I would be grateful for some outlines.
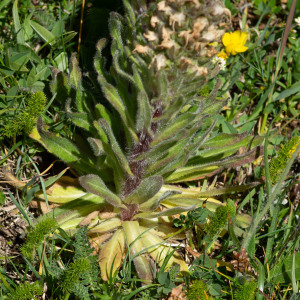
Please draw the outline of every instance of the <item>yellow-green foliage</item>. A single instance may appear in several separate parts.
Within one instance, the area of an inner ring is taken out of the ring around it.
[[[281,145],[281,147],[276,156],[271,159],[269,167],[271,181],[273,185],[274,184],[278,181],[288,161],[289,160],[296,149],[300,141],[300,137],[294,136],[296,137],[291,137],[291,138]]]
[[[26,107],[23,111],[18,114],[11,120],[6,124],[3,130],[3,135],[10,137],[16,136],[22,134],[22,133],[29,134],[35,125],[36,124],[36,120],[40,115],[44,111],[47,99],[44,93],[40,91],[30,95],[27,101]]]
[[[8,300],[23,300],[38,299],[33,296],[39,296],[43,294],[43,289],[39,284],[38,282],[31,284],[29,282],[25,282],[18,285],[15,290],[8,295]]]
[[[205,230],[209,236],[213,236],[219,233],[227,224],[229,217],[234,218],[236,213],[235,205],[234,204],[232,200],[229,200],[226,206],[221,206],[217,208],[213,217],[211,218],[209,223],[205,225]]]
[[[195,280],[189,288],[187,295],[188,300],[207,300],[208,290],[206,283],[201,280]]]
[[[33,252],[35,246],[35,249],[44,239],[45,235],[46,235],[54,231],[57,227],[57,223],[55,219],[51,218],[46,218],[36,224],[36,226],[30,230],[25,243],[24,244],[21,248],[21,253],[25,256],[30,258]]]
[[[238,284],[234,292],[234,300],[243,300],[247,299],[248,300],[252,300],[255,298],[256,290],[256,282],[254,281],[245,281],[244,284]]]

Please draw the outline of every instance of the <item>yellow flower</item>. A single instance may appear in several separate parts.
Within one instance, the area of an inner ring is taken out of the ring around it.
[[[244,32],[240,31],[236,31],[232,33],[225,33],[222,38],[222,41],[225,47],[226,53],[229,57],[230,54],[235,55],[239,53],[244,52],[249,48],[245,46],[244,46],[246,42],[247,38],[247,34]]]
[[[223,50],[217,54],[217,57],[219,57],[225,60],[225,63],[228,57],[228,56]]]

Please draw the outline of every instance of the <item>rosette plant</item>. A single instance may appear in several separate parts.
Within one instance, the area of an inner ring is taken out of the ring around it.
[[[234,188],[200,193],[196,188],[185,189],[171,184],[196,180],[219,172],[225,168],[237,166],[250,161],[257,156],[261,139],[242,135],[217,134],[214,130],[218,115],[227,100],[216,97],[220,83],[216,84],[208,95],[201,96],[204,86],[218,75],[218,67],[211,62],[212,53],[217,53],[222,35],[229,22],[230,14],[220,1],[162,1],[148,5],[142,1],[131,2],[124,0],[125,18],[112,12],[109,24],[112,39],[111,46],[112,65],[107,69],[102,51],[108,42],[102,38],[96,45],[97,52],[94,61],[97,80],[90,74],[90,88],[86,89],[82,83],[82,75],[74,55],[71,60],[70,74],[57,73],[51,89],[58,99],[66,100],[66,114],[78,129],[71,139],[51,132],[49,127],[39,118],[36,131],[32,136],[40,141],[48,151],[54,154],[69,165],[76,178],[64,176],[47,190],[48,201],[61,204],[48,214],[54,215],[61,227],[72,232],[81,225],[88,224],[88,234],[101,248],[99,257],[102,277],[106,280],[119,268],[125,253],[129,251],[138,274],[143,279],[152,279],[153,261],[161,265],[168,254],[173,253],[167,265],[179,264],[182,271],[187,271],[187,266],[178,253],[165,244],[165,240],[176,231],[172,226],[170,219],[173,215],[183,213],[201,205],[206,198],[226,192],[233,192]],[[209,198],[206,206],[213,210],[223,203]],[[249,222],[247,216],[237,215],[237,224],[243,227]],[[246,150],[241,155],[236,152],[242,147]],[[155,41],[151,40],[150,35],[155,35]],[[237,191],[248,187],[237,187]]]

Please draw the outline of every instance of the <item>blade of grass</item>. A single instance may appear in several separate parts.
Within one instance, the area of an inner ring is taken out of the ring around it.
[[[26,259],[26,257],[23,257],[23,258],[26,262],[28,266],[37,278],[37,279],[41,279],[41,277],[34,267],[29,261],[30,260]]]
[[[289,13],[286,24],[281,43],[279,54],[277,52],[276,66],[275,73],[273,79],[273,83],[275,83],[277,79],[279,71],[281,67],[282,61],[282,59],[287,42],[288,37],[291,27],[294,14],[296,6],[297,0],[293,0]],[[264,133],[266,124],[268,117],[268,113],[265,113],[263,116],[262,124],[260,129],[260,133],[261,135]],[[274,84],[269,94],[269,96],[265,104],[265,108],[271,102],[274,91],[274,89],[275,85]]]
[[[12,290],[11,286],[10,286],[2,274],[1,270],[0,273],[0,278],[6,289],[10,291]]]
[[[129,300],[133,298],[133,296],[134,296],[140,292],[148,288],[156,286],[159,286],[159,284],[148,284],[150,285],[146,285],[139,288],[135,290],[129,294],[123,299],[125,300]]]
[[[22,146],[23,141],[21,140],[13,146],[10,150],[0,161],[0,165],[8,159],[8,158],[14,151],[20,147],[21,144]]]
[[[274,213],[272,217],[271,226],[270,226],[268,231],[269,233],[273,233],[272,235],[268,237],[266,249],[266,254],[265,254],[267,263],[270,263],[273,253],[272,253],[275,237],[275,230],[277,226],[278,216],[280,209],[281,202],[282,200],[282,195],[277,201]]]
[[[31,158],[25,153],[23,154],[26,154],[27,158],[31,161],[34,168],[38,174],[38,175],[41,185],[44,197],[46,203],[47,209],[49,209],[49,205],[48,202],[46,189],[44,181],[37,166]]]
[[[265,273],[265,267],[256,257],[256,262],[258,265],[258,269],[257,274],[258,272],[257,287],[258,289],[263,292],[264,291]],[[263,297],[263,295],[259,294],[256,299],[258,300],[262,300],[266,298]]]
[[[299,144],[292,156],[287,163],[287,164],[278,181],[271,191],[270,197],[267,198],[267,202],[264,207],[259,213],[259,209],[253,219],[250,228],[246,234],[244,239],[242,243],[242,248],[243,246],[246,250],[248,248],[250,241],[254,235],[258,226],[262,220],[269,210],[271,205],[272,205],[278,196],[282,188],[283,183],[286,178],[291,167],[300,149],[300,144]]]
[[[21,213],[26,220],[29,225],[33,226],[33,222],[31,220],[28,216],[24,208],[17,200],[12,194],[9,189],[10,188],[6,187],[9,195],[11,199]]]
[[[297,286],[295,270],[296,269],[295,258],[296,250],[295,248],[293,252],[292,267],[291,277],[293,293],[294,294],[298,293],[298,289]]]
[[[77,53],[78,51],[78,57],[77,57],[79,60],[79,53],[81,44],[82,28],[83,22],[83,18],[85,6],[85,0],[83,0],[82,3],[81,13],[80,22],[80,27],[78,41],[78,48]]]

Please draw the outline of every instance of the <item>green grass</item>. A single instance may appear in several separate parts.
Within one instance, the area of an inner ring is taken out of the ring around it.
[[[185,244],[179,239],[178,251],[185,254],[190,267],[189,274],[180,275],[176,266],[167,271],[154,263],[154,281],[144,285],[135,270],[133,261],[128,252],[122,268],[106,282],[101,279],[97,260],[83,227],[72,237],[60,227],[41,230],[38,226],[32,210],[27,211],[28,203],[34,200],[33,191],[41,190],[44,194],[47,187],[41,174],[56,158],[46,155],[47,164],[37,163],[36,157],[44,155],[44,149],[28,135],[34,126],[38,116],[42,117],[45,124],[54,132],[70,138],[77,133],[64,111],[63,98],[73,91],[60,91],[59,97],[51,94],[54,85],[65,78],[57,72],[69,73],[72,53],[77,51],[81,1],[44,1],[45,5],[31,6],[29,1],[16,1],[5,0],[0,5],[0,132],[0,171],[0,208],[3,208],[5,195],[10,203],[15,205],[19,215],[31,229],[18,253],[10,257],[1,257],[0,280],[0,299],[40,299],[42,286],[47,286],[46,299],[165,299],[178,288],[188,295],[188,299],[208,299],[212,297],[218,299],[298,299],[300,286],[300,230],[299,181],[299,143],[295,142],[289,149],[290,141],[297,141],[299,134],[300,63],[300,27],[293,20],[300,15],[300,5],[298,0],[290,30],[286,29],[286,43],[281,43],[293,0],[288,2],[287,6],[278,5],[275,1],[252,1],[252,5],[241,11],[237,0],[235,4],[225,0],[227,6],[249,34],[248,51],[229,59],[221,78],[223,83],[218,96],[225,94],[229,99],[227,106],[218,118],[216,130],[222,133],[238,133],[266,135],[264,146],[264,163],[259,161],[223,171],[218,177],[202,179],[198,182],[185,183],[181,185],[192,187],[201,186],[203,192],[220,185],[229,186],[233,183],[260,181],[260,185],[248,191],[215,197],[224,202],[237,204],[237,212],[247,213],[252,219],[251,225],[241,237],[234,227],[235,217],[227,212],[227,219],[221,224],[225,231],[212,238],[215,243],[204,238],[205,222],[208,216],[213,224],[218,214],[204,214],[205,210],[198,209],[174,220],[174,226],[185,233]],[[94,6],[86,8],[84,23],[84,35],[79,59],[82,70],[92,73],[93,68],[89,58],[94,55],[95,42],[101,37],[109,36],[106,21],[110,11],[117,10],[122,12],[122,6],[118,1],[113,5],[107,1],[100,4],[89,0]],[[35,114],[30,113],[32,124],[22,121],[34,94],[41,91],[45,93],[48,102]],[[94,78],[92,74],[83,84],[91,102],[97,97],[102,97],[101,91],[91,87]],[[11,172],[15,177],[13,185],[16,189],[8,186],[7,172]],[[56,176],[65,166],[58,163],[59,167],[50,169]],[[249,249],[246,255],[243,247]]]

